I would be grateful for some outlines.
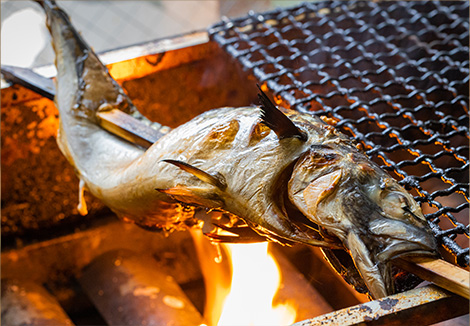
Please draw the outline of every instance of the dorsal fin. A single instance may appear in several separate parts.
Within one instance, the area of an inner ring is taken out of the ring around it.
[[[303,132],[283,113],[278,109],[276,107],[258,85],[257,86],[260,92],[258,95],[258,97],[261,103],[261,114],[262,122],[275,132],[279,139],[280,140],[287,138],[298,138],[303,141],[307,141],[307,135]]]
[[[215,176],[208,173],[202,170],[187,163],[181,161],[169,159],[166,159],[161,161],[163,161],[174,165],[187,172],[192,174],[202,181],[213,185],[224,191],[227,186],[225,181],[222,176]]]

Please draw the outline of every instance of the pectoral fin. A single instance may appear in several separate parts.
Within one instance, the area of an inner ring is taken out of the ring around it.
[[[265,217],[260,219],[257,225],[251,224],[252,228],[263,234],[266,234],[271,240],[284,243],[277,238],[282,238],[292,242],[298,242],[316,246],[337,249],[343,248],[339,242],[333,242],[316,238],[311,235],[306,233],[301,230],[284,216],[280,210],[274,207],[270,207],[266,212]]]
[[[303,192],[303,196],[306,204],[308,213],[312,215],[315,215],[319,202],[330,194],[332,193],[340,179],[342,174],[341,170],[336,170],[317,179],[313,182],[308,185]]]
[[[193,205],[199,206],[207,208],[219,208],[223,206],[223,202],[219,196],[208,188],[198,187],[193,187],[177,186],[172,188],[164,189],[155,189],[160,192],[168,195],[177,201],[188,204]]]
[[[161,161],[172,164],[189,173],[195,176],[200,180],[204,182],[208,183],[224,191],[227,186],[224,177],[220,175],[212,175],[202,170],[187,163],[181,161],[169,159],[166,159]]]
[[[356,233],[350,232],[347,237],[347,246],[349,249],[354,262],[364,281],[371,295],[375,300],[386,296],[392,293],[387,292],[393,292],[392,288],[387,291],[387,286],[378,265],[371,260],[370,253],[364,243]]]

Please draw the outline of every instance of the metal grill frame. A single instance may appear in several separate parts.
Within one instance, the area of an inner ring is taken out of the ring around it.
[[[469,186],[469,118],[468,114],[469,98],[469,6],[467,1],[425,2],[320,1],[305,3],[297,7],[278,9],[261,14],[252,12],[245,17],[224,20],[209,29],[210,38],[221,46],[260,82],[272,91],[278,104],[296,110],[313,114],[336,122],[336,127],[363,144],[367,155],[386,170],[414,195],[440,244],[455,257],[457,263],[462,266],[469,266],[469,248],[456,241],[457,236],[469,238],[468,214],[469,210],[468,190]]]

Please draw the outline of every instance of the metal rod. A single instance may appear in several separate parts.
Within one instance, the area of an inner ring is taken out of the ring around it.
[[[162,272],[162,266],[151,256],[137,254],[129,250],[118,250],[106,253],[98,257],[88,266],[84,269],[83,274],[79,281],[82,287],[109,325],[203,325],[204,320],[171,275]]]
[[[377,300],[347,308],[330,313],[294,324],[293,326],[312,326],[317,325],[330,326],[375,325],[428,325],[453,318],[468,313],[468,301],[459,296],[452,294],[433,285],[428,286],[401,293]]]
[[[53,100],[55,95],[55,87],[52,79],[46,78],[34,72],[30,69],[24,68],[5,65],[1,65],[1,72],[5,80],[9,82],[21,85],[49,99]]]
[[[37,283],[27,280],[2,279],[1,284],[1,298],[2,302],[1,309],[1,323],[6,325],[74,325],[57,301],[44,287]]]

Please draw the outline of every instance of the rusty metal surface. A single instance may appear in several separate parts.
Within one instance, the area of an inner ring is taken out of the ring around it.
[[[456,295],[452,294],[433,285],[423,287],[377,300],[336,311],[313,319],[307,320],[294,324],[294,326],[312,326],[316,325],[333,326],[366,325],[428,325],[466,314],[468,314],[468,301]]]
[[[21,236],[25,239],[30,238],[38,231],[42,229],[45,234],[57,234],[53,227],[59,224],[82,223],[94,218],[96,213],[103,210],[103,205],[87,196],[91,214],[85,217],[79,216],[76,208],[78,189],[78,181],[71,166],[59,151],[55,139],[59,122],[58,113],[52,101],[42,97],[22,87],[16,85],[1,91],[1,171],[2,209],[1,213],[2,233],[2,244],[4,248],[13,242],[13,235]]]
[[[232,59],[219,48],[211,42],[205,45],[211,49],[210,55],[199,60],[168,69],[161,70],[146,77],[123,81],[123,85],[129,95],[140,112],[150,120],[172,128],[176,127],[190,120],[196,116],[208,110],[228,106],[238,107],[250,105],[257,102],[255,81],[247,79],[246,75]]]
[[[200,325],[204,323],[203,318],[183,292],[173,277],[163,272],[162,267],[150,255],[141,255],[129,250],[118,250],[106,253],[96,258],[85,270],[79,282],[109,325]]]
[[[195,32],[168,38],[160,39],[100,53],[98,55],[100,59],[108,68],[113,78],[125,80],[139,78],[161,70],[168,69],[207,57],[212,52],[211,48],[206,46],[209,40],[207,32],[203,31],[201,32]],[[47,78],[55,77],[56,73],[56,69],[54,65],[47,65],[32,69],[37,73]]]
[[[25,325],[59,325],[64,326],[73,324],[67,315],[54,297],[42,286],[29,280],[7,279],[2,279],[1,288],[1,298],[2,302],[1,309],[1,323],[8,326]]]

